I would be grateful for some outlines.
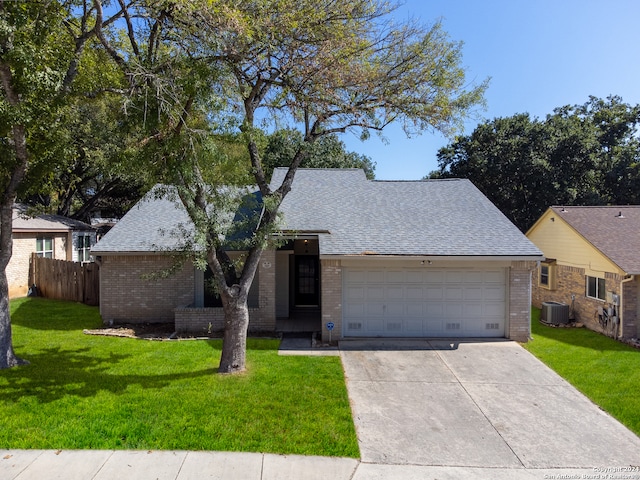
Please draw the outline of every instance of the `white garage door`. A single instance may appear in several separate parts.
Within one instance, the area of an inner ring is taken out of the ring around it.
[[[343,270],[343,322],[344,336],[446,337],[504,337],[506,309],[505,269],[500,268],[479,270],[449,269],[437,269],[349,268]]]

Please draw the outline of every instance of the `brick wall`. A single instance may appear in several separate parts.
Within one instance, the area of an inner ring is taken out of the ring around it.
[[[516,262],[512,262],[509,272],[509,319],[508,330],[506,333],[507,338],[515,341],[526,342],[530,339],[531,288],[531,274],[536,266],[535,262],[520,261]]]
[[[334,327],[331,336],[332,341],[342,338],[342,268],[340,260],[325,260],[321,259],[321,285],[322,341],[329,341],[329,333],[325,326],[327,322],[334,322]]]
[[[533,297],[532,302],[534,306],[541,308],[543,302],[558,302],[571,305],[573,300],[573,320],[582,323],[588,328],[598,332],[610,335],[614,335],[613,326],[610,322],[604,329],[600,322],[598,316],[598,307],[606,308],[611,306],[604,301],[591,298],[586,296],[586,273],[584,268],[559,265],[554,265],[555,289],[549,289],[539,285],[539,268],[534,269],[533,284]],[[622,318],[624,331],[622,333],[624,338],[631,338],[637,336],[638,300],[638,280],[625,285],[625,290],[622,294],[622,311]],[[604,273],[606,292],[611,292],[619,295],[621,282],[624,277],[614,273]]]
[[[12,257],[7,267],[7,275],[9,287],[9,298],[13,298],[27,295],[28,290],[30,257],[32,253],[36,251],[36,234],[30,233],[13,233],[13,240]],[[54,258],[63,260],[67,260],[67,233],[51,233],[44,235],[53,239]]]
[[[276,281],[276,260],[275,249],[263,252],[260,260],[257,277],[259,290],[258,296],[259,308],[249,308],[249,332],[274,332],[276,327],[276,301],[275,297]],[[187,303],[174,309],[176,331],[180,333],[200,334],[205,335],[210,332],[221,332],[224,328],[224,313],[222,308],[196,308]]]
[[[164,255],[128,255],[124,256],[103,256],[100,272],[100,290],[101,294],[100,309],[103,321],[107,323],[147,323],[172,322],[174,318],[174,309],[179,306],[190,305],[194,299],[194,267],[189,261],[177,272],[166,278],[151,280],[142,278],[146,275],[156,274],[172,266],[172,258]]]
[[[253,331],[275,331],[276,325],[276,255],[275,250],[267,250],[262,253],[259,266],[259,309],[252,317],[250,311],[250,322],[249,329]]]
[[[187,306],[185,307],[179,307],[174,310],[175,314],[175,328],[177,333],[185,333],[197,335],[206,335],[209,333],[222,332],[224,329],[224,313],[222,308],[196,308]],[[260,323],[256,320],[260,314],[259,309],[255,308],[249,308],[250,323],[249,328],[249,332],[256,331],[272,331],[276,328],[262,330],[253,326]]]
[[[622,299],[622,330],[623,338],[631,339],[632,338],[640,338],[639,318],[640,314],[640,304],[638,303],[640,300],[640,277],[636,275],[634,280],[623,284]]]

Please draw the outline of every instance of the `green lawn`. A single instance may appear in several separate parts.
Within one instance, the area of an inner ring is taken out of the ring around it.
[[[539,322],[540,309],[532,309],[532,332],[533,340],[523,346],[563,377],[594,402],[617,419],[640,437],[640,350],[636,349],[584,328],[557,328],[545,326]]]
[[[0,371],[0,448],[61,449],[169,449],[243,451],[357,457],[359,453],[340,358],[277,356],[278,340],[249,339],[247,356],[248,372],[237,376],[216,375],[221,341],[155,341],[83,335],[83,329],[100,327],[98,308],[32,297],[11,302],[14,348],[17,354],[31,363],[27,366]]]

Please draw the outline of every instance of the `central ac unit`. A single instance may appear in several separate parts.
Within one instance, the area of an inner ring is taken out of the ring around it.
[[[541,319],[544,323],[555,324],[565,324],[569,323],[569,305],[567,304],[556,302],[543,302],[542,305],[541,315]]]

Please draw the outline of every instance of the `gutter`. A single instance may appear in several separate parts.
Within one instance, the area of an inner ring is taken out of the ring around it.
[[[406,255],[400,254],[396,255],[390,254],[378,254],[366,252],[362,254],[333,254],[319,255],[323,259],[369,259],[373,258],[399,260],[398,259],[428,261],[518,261],[542,261],[545,257],[541,255],[530,256],[520,255],[512,256],[508,255],[503,256],[497,255]]]

